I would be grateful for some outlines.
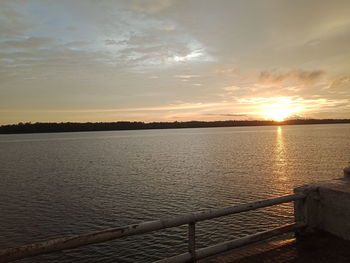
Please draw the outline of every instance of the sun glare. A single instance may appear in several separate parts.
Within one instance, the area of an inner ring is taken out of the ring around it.
[[[261,112],[264,117],[264,118],[272,120],[279,122],[282,122],[294,115],[298,112],[300,111],[300,105],[296,105],[293,101],[286,98],[278,98],[265,104]]]
[[[268,119],[271,119],[278,122],[282,122],[288,118],[289,116],[290,118],[290,114],[288,109],[280,108],[278,109],[274,109],[265,111],[264,114]]]

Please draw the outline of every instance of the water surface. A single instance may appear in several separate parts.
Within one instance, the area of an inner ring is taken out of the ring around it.
[[[93,132],[38,134],[0,135],[0,248],[4,248],[42,240],[84,233],[127,224],[211,208],[217,208],[291,193],[293,187],[316,181],[342,177],[342,169],[350,162],[350,124],[345,124],[316,125],[187,129]],[[187,251],[186,226],[154,233],[51,254],[21,261],[29,262],[148,262]],[[199,247],[265,230],[293,220],[291,204],[275,207],[198,223]]]

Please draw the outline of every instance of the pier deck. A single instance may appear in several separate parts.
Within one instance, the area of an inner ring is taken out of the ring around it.
[[[311,236],[310,236],[301,240],[293,238],[286,239],[261,243],[257,245],[245,247],[240,249],[236,249],[210,258],[198,261],[201,263],[331,263],[345,263],[349,262],[350,256],[350,241],[344,240],[328,233],[321,232]]]

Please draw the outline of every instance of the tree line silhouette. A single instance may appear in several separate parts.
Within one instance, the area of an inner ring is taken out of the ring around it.
[[[282,122],[278,122],[270,120],[238,120],[216,121],[207,121],[167,122],[150,122],[152,123],[123,121],[113,122],[88,122],[84,123],[72,122],[50,123],[39,123],[41,122],[33,123],[21,123],[9,125],[4,125],[0,126],[0,134],[25,133],[41,133],[64,132],[96,131],[123,130],[155,129],[166,129],[189,128],[227,127],[246,126],[257,126],[280,125],[291,125],[314,124],[325,124],[346,123],[350,123],[350,119],[297,119],[295,120],[287,120]]]

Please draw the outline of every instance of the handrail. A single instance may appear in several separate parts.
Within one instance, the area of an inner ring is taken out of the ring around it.
[[[250,203],[231,207],[216,209],[212,209],[201,212],[182,215],[171,218],[167,218],[130,225],[118,228],[114,228],[83,235],[76,236],[65,238],[60,238],[38,243],[30,244],[14,248],[11,248],[0,250],[0,263],[10,262],[16,260],[67,249],[70,249],[91,244],[103,242],[123,237],[132,235],[148,233],[154,231],[182,225],[189,224],[189,250],[193,263],[195,260],[196,256],[201,250],[195,250],[195,223],[200,221],[207,220],[219,217],[271,206],[298,200],[303,199],[307,196],[301,192],[289,195]],[[299,223],[298,228],[302,227]]]
[[[306,223],[298,222],[300,223],[287,224],[273,229],[250,235],[240,238],[224,242],[214,245],[196,250],[195,259],[201,259],[224,252],[229,250],[260,241],[279,235],[287,233],[296,231],[305,227],[306,227]],[[193,255],[189,252],[171,257],[159,260],[152,263],[180,263],[193,261]]]

